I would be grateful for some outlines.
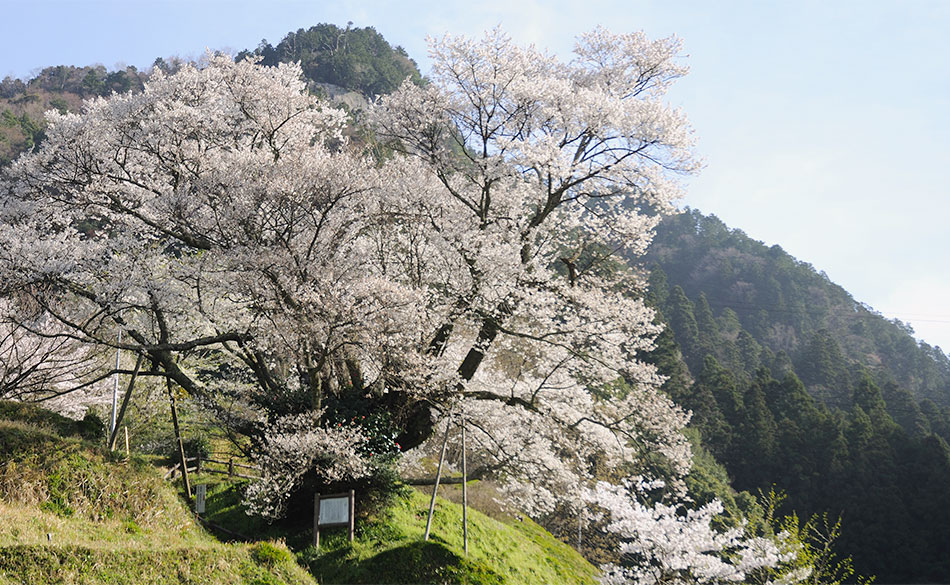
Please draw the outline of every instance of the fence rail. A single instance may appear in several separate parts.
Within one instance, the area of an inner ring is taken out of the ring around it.
[[[258,466],[251,465],[235,462],[233,458],[230,458],[226,461],[210,458],[202,458],[200,455],[195,457],[185,458],[188,473],[214,473],[245,479],[259,479],[261,471]],[[165,480],[173,479],[178,475],[182,475],[180,462],[172,466],[164,475]],[[257,475],[250,475],[238,472],[242,469],[257,471]],[[207,466],[208,463],[221,465],[227,468],[222,470],[214,467]]]

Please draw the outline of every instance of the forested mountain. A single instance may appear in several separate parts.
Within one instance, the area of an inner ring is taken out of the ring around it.
[[[848,405],[848,390],[865,372],[880,385],[894,383],[921,401],[927,398],[940,407],[950,406],[950,360],[941,349],[915,340],[909,325],[887,319],[859,301],[808,264],[795,259],[778,246],[769,247],[746,236],[742,231],[727,228],[718,218],[690,210],[662,221],[644,264],[652,269],[652,293],[668,317],[693,371],[700,367],[706,353],[711,353],[728,368],[750,378],[761,364],[780,370],[792,365],[810,392],[827,404]]]
[[[652,301],[668,326],[653,357],[668,376],[667,389],[673,398],[693,412],[692,426],[700,431],[704,445],[726,466],[735,488],[754,492],[775,486],[788,494],[787,506],[802,515],[829,513],[829,518],[843,517],[840,550],[853,556],[859,572],[877,575],[881,583],[937,582],[950,573],[945,551],[950,549],[950,496],[944,488],[950,480],[949,361],[940,349],[915,341],[907,325],[885,319],[810,266],[793,258],[776,245],[770,248],[694,209],[662,221],[645,265],[650,269]]]
[[[415,63],[400,46],[393,47],[372,27],[352,28],[349,24],[344,30],[333,24],[321,24],[310,28],[288,33],[281,42],[274,47],[264,39],[254,51],[243,51],[236,56],[238,60],[254,56],[260,58],[262,64],[270,66],[278,63],[301,62],[305,77],[314,82],[331,84],[362,93],[366,98],[391,93],[407,78],[421,84],[421,76]]]

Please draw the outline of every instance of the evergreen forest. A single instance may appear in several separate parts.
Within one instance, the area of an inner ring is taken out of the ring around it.
[[[839,550],[853,556],[858,572],[875,575],[881,583],[938,582],[950,574],[948,516],[950,497],[945,488],[950,478],[950,361],[941,349],[915,340],[908,325],[881,316],[808,264],[796,260],[778,246],[769,247],[694,209],[663,220],[643,265],[649,271],[651,300],[667,327],[652,357],[670,379],[665,383],[670,396],[694,413],[690,424],[700,432],[703,445],[726,467],[735,489],[763,493],[774,488],[788,495],[784,505],[804,517],[827,514],[830,522],[841,518]]]

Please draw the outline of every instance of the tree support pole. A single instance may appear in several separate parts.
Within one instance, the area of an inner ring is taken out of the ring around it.
[[[143,355],[139,354],[125,394],[123,397],[122,405],[114,422],[109,441],[109,447],[111,451],[115,450],[116,443],[119,425],[122,421],[126,412],[134,386],[135,381],[141,366],[143,359]]]
[[[435,483],[429,509],[424,536],[424,540],[427,541],[429,537],[437,492],[442,471],[443,465],[445,459],[449,432],[451,425],[451,418],[447,421],[447,425],[442,447]]]
[[[186,459],[177,413],[176,399],[175,399],[172,387],[172,381],[166,378],[166,386],[169,397],[174,429],[178,446],[180,463],[186,492],[189,499],[192,497]]]
[[[463,540],[464,552],[467,557],[468,554],[468,540],[467,517],[467,475],[466,452],[466,431],[464,410],[464,406],[463,409],[461,419],[462,451],[462,496],[463,518]]]

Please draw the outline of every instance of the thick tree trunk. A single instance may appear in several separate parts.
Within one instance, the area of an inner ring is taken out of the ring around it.
[[[473,378],[491,345],[500,331],[501,323],[508,317],[512,315],[514,308],[508,302],[502,302],[496,309],[494,315],[484,318],[475,342],[457,370],[462,380],[458,389],[463,389],[465,383]]]

